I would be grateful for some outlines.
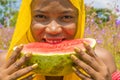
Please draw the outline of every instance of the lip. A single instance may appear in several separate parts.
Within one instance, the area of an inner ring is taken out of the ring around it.
[[[60,43],[64,40],[66,39],[64,38],[44,38],[44,41],[51,44],[56,44]]]

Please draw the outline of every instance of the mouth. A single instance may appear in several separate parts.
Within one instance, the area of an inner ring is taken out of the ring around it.
[[[60,43],[64,40],[66,39],[64,38],[56,38],[58,39],[54,38],[50,38],[52,39],[48,38],[50,39],[46,38],[44,39],[43,40],[43,41],[51,44],[56,44]]]

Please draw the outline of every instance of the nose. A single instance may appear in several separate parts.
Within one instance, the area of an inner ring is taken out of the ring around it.
[[[62,33],[62,26],[59,24],[54,20],[50,22],[47,26],[45,31],[49,34],[56,35]]]

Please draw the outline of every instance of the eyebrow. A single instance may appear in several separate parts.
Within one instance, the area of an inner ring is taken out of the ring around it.
[[[60,12],[60,14],[63,13],[61,14],[73,13],[76,11],[67,10],[63,10],[65,11]],[[40,13],[49,13],[41,10],[40,10],[33,10],[33,12]]]
[[[37,10],[33,10],[33,12],[42,13],[47,13],[45,11]]]
[[[68,11],[64,11],[62,12],[63,14],[68,13],[74,13],[74,11],[69,11],[71,10]]]

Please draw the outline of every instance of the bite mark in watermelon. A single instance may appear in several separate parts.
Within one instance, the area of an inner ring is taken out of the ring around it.
[[[39,66],[38,67],[35,71],[37,73],[39,73],[46,76],[61,76],[66,75],[73,72],[72,67],[73,62],[72,61],[70,57],[71,54],[75,54],[74,48],[77,47],[83,50],[85,50],[83,43],[84,41],[88,43],[92,48],[95,46],[96,42],[96,40],[91,38],[84,38],[82,39],[66,40],[61,42],[61,43],[56,44],[52,44],[40,42],[36,42],[27,44],[24,46],[22,51],[20,52],[23,54],[27,53],[31,53],[33,54],[32,58],[28,61],[26,65],[31,65],[37,63],[38,63]]]

